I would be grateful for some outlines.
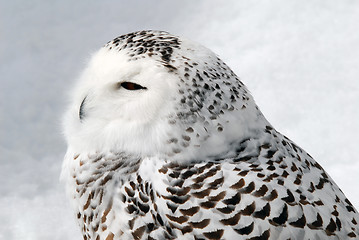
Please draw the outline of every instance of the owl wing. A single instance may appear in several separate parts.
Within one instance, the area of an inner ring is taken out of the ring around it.
[[[354,238],[358,236],[357,213],[341,191],[320,166],[306,153],[288,140],[288,148],[297,148],[298,154],[289,157],[283,149],[273,149],[268,145],[262,145],[261,150],[254,154],[233,158],[180,165],[174,163],[164,164],[152,175],[150,180],[144,180],[138,173],[136,181],[128,184],[126,199],[134,197],[131,203],[127,205],[127,211],[134,216],[130,221],[131,232],[135,239],[141,239],[148,236],[154,239],[333,239]]]

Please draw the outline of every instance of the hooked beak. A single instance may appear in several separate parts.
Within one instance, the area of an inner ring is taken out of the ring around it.
[[[85,116],[85,112],[84,107],[85,107],[85,103],[87,96],[82,100],[82,102],[79,109],[79,118],[81,122]]]

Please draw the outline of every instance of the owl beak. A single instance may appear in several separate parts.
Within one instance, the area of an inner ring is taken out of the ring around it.
[[[83,120],[85,116],[85,111],[84,107],[85,109],[85,104],[87,96],[82,100],[79,110],[79,118],[81,122]]]

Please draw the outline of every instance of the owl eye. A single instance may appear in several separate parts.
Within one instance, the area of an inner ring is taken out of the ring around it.
[[[122,87],[128,90],[136,90],[147,89],[147,88],[135,83],[131,82],[123,82],[119,85]]]

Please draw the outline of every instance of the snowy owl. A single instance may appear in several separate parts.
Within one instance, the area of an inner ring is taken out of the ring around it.
[[[121,36],[109,42],[94,55],[74,89],[70,106],[65,116],[65,132],[68,148],[64,161],[62,175],[83,235],[84,240],[151,239],[249,239],[253,240],[276,239],[359,239],[359,214],[337,185],[311,156],[289,139],[277,131],[263,116],[246,87],[225,63],[208,49],[194,42],[160,31],[140,31]]]

